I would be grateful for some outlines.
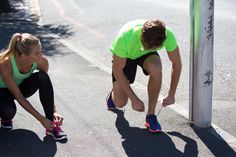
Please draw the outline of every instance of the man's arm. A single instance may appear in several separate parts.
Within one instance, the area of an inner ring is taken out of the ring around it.
[[[126,58],[122,58],[115,55],[113,55],[113,61],[112,70],[114,75],[116,79],[119,84],[119,85],[124,91],[130,99],[132,103],[134,109],[138,111],[144,111],[144,107],[143,103],[137,96],[132,89],[123,71],[123,69],[125,66],[126,62]]]
[[[170,88],[168,94],[168,96],[164,99],[162,104],[164,105],[162,106],[167,106],[171,104],[175,103],[175,96],[176,90],[179,80],[182,68],[182,64],[180,55],[178,46],[174,51],[170,52],[168,52],[168,56],[171,62],[172,62],[172,66],[171,79]]]

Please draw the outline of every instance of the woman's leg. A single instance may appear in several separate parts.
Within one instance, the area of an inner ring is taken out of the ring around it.
[[[1,120],[7,121],[11,121],[14,117],[16,113],[16,106],[14,102],[15,101],[0,101],[0,116]]]
[[[49,120],[54,121],[54,117],[53,119],[54,113],[54,94],[52,84],[49,77],[47,73],[40,71],[33,74],[28,78],[24,80],[20,86],[20,88],[22,92],[25,97],[28,97],[32,95],[39,89],[39,94],[40,100],[44,110],[46,116]],[[55,125],[54,129],[52,130],[46,130],[46,134],[52,136],[56,140],[62,140],[67,138],[67,136],[61,129],[59,125]]]
[[[14,102],[14,98],[13,96],[7,88],[3,88],[1,89],[0,90],[0,113],[1,123],[1,127],[5,128],[12,129],[13,123],[12,125],[12,120],[14,117],[16,113],[16,106]]]
[[[27,98],[31,96],[39,89],[39,93],[40,101],[42,105],[46,116],[49,120],[53,121],[54,107],[54,94],[52,85],[49,77],[47,73],[40,71],[39,72],[33,73],[29,78],[25,79],[19,87],[23,95]]]

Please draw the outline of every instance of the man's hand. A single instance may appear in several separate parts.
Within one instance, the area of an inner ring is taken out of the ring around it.
[[[162,105],[165,107],[167,106],[175,103],[175,97],[173,96],[169,96],[169,95],[163,99]]]
[[[138,98],[134,101],[132,101],[132,108],[137,111],[142,112],[146,111],[145,110],[144,103]]]
[[[62,125],[64,118],[59,114],[55,112],[54,115],[54,121],[57,125],[62,126]]]

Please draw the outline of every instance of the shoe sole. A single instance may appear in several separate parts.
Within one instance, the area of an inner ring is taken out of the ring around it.
[[[118,109],[115,107],[108,107],[108,100],[111,95],[111,91],[107,96],[106,100],[106,104],[107,110],[114,111]]]
[[[158,129],[156,130],[152,130],[150,129],[150,125],[147,123],[145,123],[144,126],[146,126],[148,130],[149,131],[153,133],[161,133],[163,131]]]
[[[113,111],[117,110],[117,108],[107,108],[107,110]]]
[[[151,130],[149,127],[148,131],[154,133],[161,133],[163,131],[159,130]]]
[[[1,128],[6,129],[13,129],[13,127],[11,126],[5,126],[1,125]]]
[[[65,139],[67,139],[67,135],[65,135],[60,138],[56,138],[52,133],[48,132],[44,133],[48,136],[52,136],[54,140],[59,141]]]

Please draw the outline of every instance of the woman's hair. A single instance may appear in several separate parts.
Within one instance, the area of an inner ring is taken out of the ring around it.
[[[4,55],[6,56],[10,54],[11,52],[15,51],[19,56],[24,55],[30,55],[32,46],[34,46],[40,44],[40,40],[36,37],[28,33],[24,33],[20,34],[21,33],[15,33],[12,37],[9,43],[8,49],[6,50]]]
[[[142,29],[141,38],[142,43],[145,49],[150,49],[160,47],[163,43],[166,38],[166,29],[165,25],[162,21],[158,20],[149,20],[145,22]]]

